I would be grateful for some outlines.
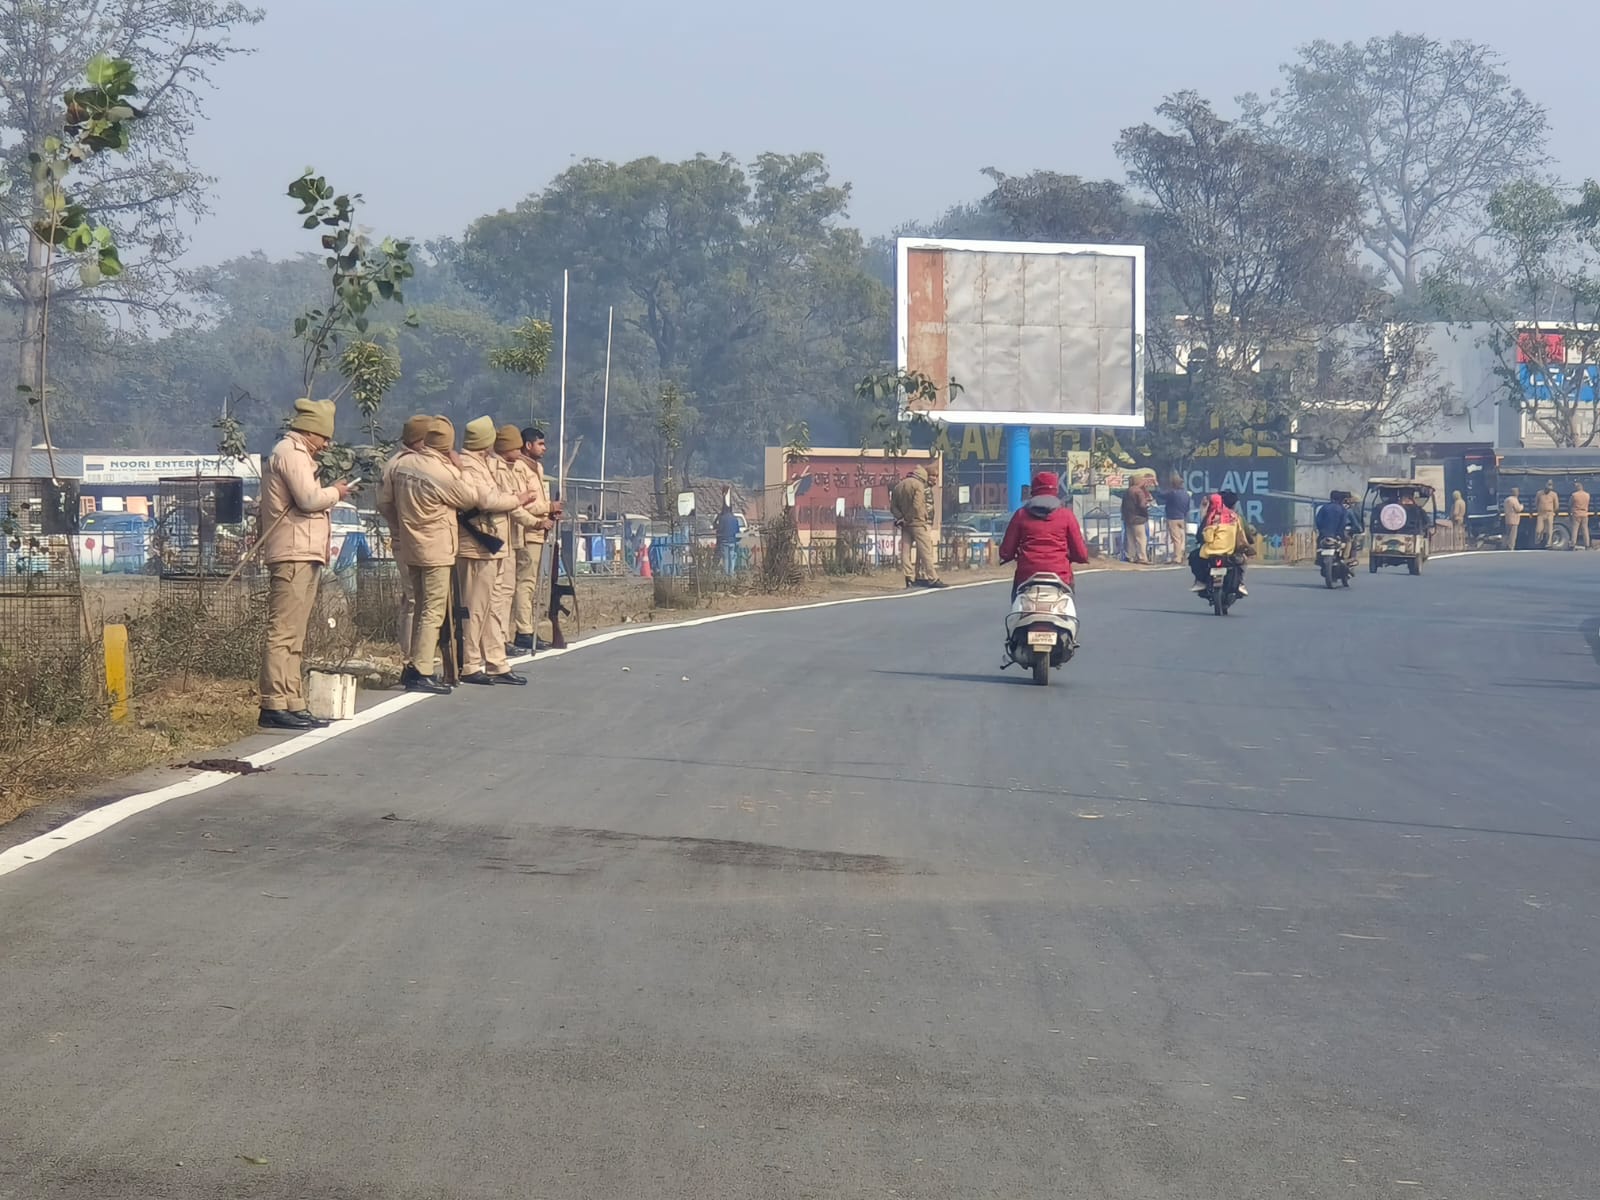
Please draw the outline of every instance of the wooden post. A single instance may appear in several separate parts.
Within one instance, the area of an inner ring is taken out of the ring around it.
[[[110,624],[103,627],[103,642],[106,686],[110,703],[109,710],[110,719],[115,722],[124,722],[129,714],[129,700],[128,637],[126,625]]]

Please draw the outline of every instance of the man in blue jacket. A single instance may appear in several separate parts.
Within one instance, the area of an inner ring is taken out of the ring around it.
[[[1356,537],[1361,531],[1361,523],[1353,507],[1353,494],[1335,489],[1331,494],[1329,501],[1319,506],[1315,513],[1314,522],[1318,538],[1334,538],[1343,542],[1345,562],[1354,565],[1357,545]]]

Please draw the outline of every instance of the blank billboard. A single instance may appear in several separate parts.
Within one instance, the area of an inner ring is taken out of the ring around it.
[[[913,405],[938,420],[959,423],[1132,427],[1144,425],[1144,248],[1139,246],[959,241],[939,239],[900,239],[898,246],[898,366],[925,375],[942,386],[953,378],[961,389],[952,401],[942,393],[938,405]]]

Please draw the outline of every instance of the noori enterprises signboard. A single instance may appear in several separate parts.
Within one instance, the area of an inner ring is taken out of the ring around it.
[[[175,455],[129,453],[106,455],[87,455],[83,457],[82,483],[86,485],[107,484],[139,484],[154,483],[163,478],[192,476],[233,477],[256,480],[260,475],[260,455],[254,454],[237,459],[214,455],[179,454]]]

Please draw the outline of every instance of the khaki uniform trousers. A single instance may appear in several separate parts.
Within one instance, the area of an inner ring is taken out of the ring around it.
[[[1537,513],[1536,518],[1535,545],[1545,548],[1550,547],[1555,527],[1556,514],[1550,513]]]
[[[491,674],[504,673],[510,669],[506,659],[504,627],[499,617],[496,605],[496,585],[503,559],[479,559],[459,558],[456,567],[461,572],[463,600],[467,610],[467,617],[463,624],[464,644],[461,672],[463,677],[487,670]]]
[[[1520,522],[1523,517],[1519,516],[1508,516],[1504,518],[1505,530],[1505,547],[1509,550],[1516,550]]]
[[[923,523],[904,525],[902,529],[902,564],[906,581],[934,581],[938,580],[937,563],[937,549],[931,526]]]
[[[414,607],[414,618],[410,645],[409,662],[425,678],[439,673],[439,636],[448,612],[451,596],[451,566],[410,566],[408,572]]]
[[[1126,525],[1127,560],[1131,563],[1149,563],[1148,547],[1148,522]]]
[[[545,543],[527,543],[516,551],[515,563],[513,612],[514,630],[517,635],[534,636],[537,631],[537,602]]]
[[[303,712],[307,706],[303,697],[302,664],[307,627],[315,602],[321,564],[316,562],[281,562],[270,564],[265,647],[259,682],[260,708],[266,711]]]
[[[501,653],[498,661],[505,665],[506,657],[505,646],[511,639],[516,578],[516,556],[510,552],[496,561],[499,570],[496,575],[494,593],[494,612],[501,645]],[[510,670],[507,664],[504,669]]]
[[[1174,563],[1186,561],[1187,523],[1186,519],[1167,519],[1166,525],[1170,551],[1170,561]]]
[[[1587,512],[1581,514],[1574,512],[1572,516],[1572,543],[1575,550],[1579,545],[1593,549],[1589,525],[1589,516]]]

